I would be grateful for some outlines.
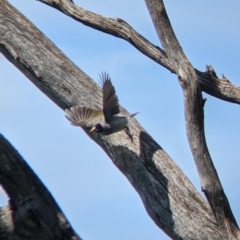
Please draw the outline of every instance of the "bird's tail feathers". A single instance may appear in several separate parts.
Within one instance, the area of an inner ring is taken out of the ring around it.
[[[128,119],[135,116],[139,113],[141,112],[137,112],[135,113],[134,113],[130,115],[127,117]]]

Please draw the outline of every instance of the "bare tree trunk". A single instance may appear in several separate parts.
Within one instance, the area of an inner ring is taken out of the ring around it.
[[[185,112],[187,129],[190,146],[201,176],[206,174],[206,169],[212,172],[212,178],[202,179],[201,183],[211,205],[205,201],[174,162],[167,154],[135,120],[131,122],[130,127],[134,137],[134,144],[130,144],[129,139],[121,132],[109,136],[89,135],[105,151],[116,166],[127,178],[139,194],[149,215],[160,228],[173,239],[238,239],[238,228],[208,153],[205,141],[203,123],[203,103],[201,93],[202,89],[215,97],[240,104],[240,88],[233,85],[228,81],[221,82],[210,70],[204,73],[194,69],[185,56],[172,30],[163,5],[162,1],[146,1],[150,13],[163,46],[164,50],[153,45],[130,27],[127,23],[120,19],[108,19],[83,9],[66,0],[40,0],[53,6],[77,20],[87,25],[97,29],[122,38],[128,41],[149,57],[171,71],[177,74],[185,95]],[[0,0],[0,50],[4,56],[29,78],[36,86],[62,109],[68,108],[74,105],[83,105],[89,107],[101,107],[101,95],[100,88],[84,73],[73,64],[70,60],[31,23],[22,15],[4,0]],[[22,202],[22,196],[10,195],[10,208],[13,202]],[[7,228],[4,222],[4,217],[0,217],[0,228],[7,237]],[[8,171],[6,177],[6,183],[11,182],[12,171]],[[22,186],[14,184],[15,188],[22,192]],[[211,185],[213,180],[217,185],[215,190]],[[16,168],[20,175],[23,170],[20,168]],[[169,45],[166,40],[167,36],[170,40]],[[226,84],[229,88],[225,88]]]

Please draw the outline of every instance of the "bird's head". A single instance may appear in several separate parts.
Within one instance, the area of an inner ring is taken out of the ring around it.
[[[97,123],[99,124],[94,125],[94,128],[93,126],[89,132],[94,132],[99,133],[103,132],[103,128],[101,124]]]

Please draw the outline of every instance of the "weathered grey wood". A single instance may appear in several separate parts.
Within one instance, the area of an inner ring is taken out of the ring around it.
[[[64,215],[51,195],[32,170],[10,143],[0,134],[0,182],[9,197],[9,203],[7,206],[0,208],[0,239],[3,240],[24,240],[22,239],[29,240],[65,240],[80,240],[80,238],[74,231]]]
[[[216,77],[218,76],[213,76],[209,73],[208,69],[204,72],[200,72],[199,70],[195,69],[198,79],[201,84],[201,90],[209,94],[222,100],[238,104],[240,104],[240,87],[232,84],[229,79],[223,77],[221,78]]]
[[[198,80],[195,70],[185,55],[174,33],[169,20],[162,0],[145,0],[147,6],[159,38],[168,57],[174,67],[179,79],[180,84],[183,90],[185,113],[185,118],[187,134],[189,143],[200,178],[202,189],[208,200],[216,217],[218,226],[225,234],[224,239],[237,239],[239,234],[238,226],[232,212],[228,201],[209,153],[205,139],[204,126],[204,115],[203,110],[204,102],[202,98],[201,85]],[[213,80],[217,78],[214,70],[210,67],[208,67],[208,74]]]
[[[144,54],[156,62],[169,70],[173,73],[176,73],[175,68],[173,64],[169,59],[164,50],[159,47],[152,44],[145,38],[138,33],[128,24],[123,20],[119,18],[108,18],[89,11],[82,8],[74,4],[68,0],[39,0],[39,1],[57,9],[65,14],[82,23],[88,26],[98,30],[126,40]],[[222,100],[228,101],[234,103],[240,104],[240,87],[234,85],[229,81],[222,81],[222,79],[210,79],[208,72],[202,72],[196,69],[195,68],[198,79],[201,84],[202,90],[207,93]]]
[[[173,239],[196,239],[196,235],[200,239],[224,239],[224,235],[218,226],[210,207],[192,185],[187,178],[167,154],[135,120],[130,121],[130,129],[134,136],[134,144],[131,143],[124,133],[120,132],[109,136],[99,136],[95,134],[88,135],[106,152],[113,162],[118,168],[127,178],[136,190],[141,198],[148,213],[155,223]],[[44,93],[61,108],[64,109],[73,105],[81,105],[97,107],[101,107],[101,92],[98,86],[85,74],[79,69],[52,43],[32,24],[9,4],[3,0],[0,0],[0,50],[9,61],[11,62],[21,71]]]
[[[130,43],[140,51],[148,56],[152,59],[157,62],[171,71],[171,67],[169,62],[164,52],[160,48],[156,46],[151,43],[137,32],[127,23],[123,20],[119,18],[107,18],[103,16],[84,9],[78,6],[67,0],[60,0],[56,1],[52,0],[39,0],[42,2],[55,8],[59,10],[65,14],[84,24],[85,25],[120,38],[124,39]]]

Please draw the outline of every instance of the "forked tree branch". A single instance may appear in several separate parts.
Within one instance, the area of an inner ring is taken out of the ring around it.
[[[203,105],[204,105],[201,92],[202,90],[195,71],[191,64],[183,52],[181,47],[174,33],[167,15],[164,4],[162,0],[145,0],[147,6],[153,22],[160,40],[168,57],[172,64],[174,66],[184,93],[184,97],[185,117],[187,133],[189,143],[198,171],[200,178],[202,189],[206,196],[216,217],[218,225],[225,233],[225,239],[233,237],[237,238],[239,234],[238,226],[232,212],[228,201],[209,153],[205,139],[204,126],[204,120]],[[208,66],[208,73],[212,79],[217,78],[215,71]]]
[[[15,239],[17,240],[24,239],[47,240],[80,240],[80,238],[74,231],[64,215],[51,195],[29,166],[20,155],[6,139],[0,133],[0,182],[9,197],[9,202],[8,206],[0,208],[0,234],[1,240]]]
[[[169,61],[168,57],[163,49],[150,43],[149,41],[138,33],[127,23],[123,20],[119,18],[108,18],[98,14],[91,12],[80,7],[74,4],[69,0],[38,0],[60,11],[85,25],[109,34],[123,39],[127,41],[135,47],[141,52],[148,57],[157,63],[161,65],[172,72],[172,73],[176,73],[175,68],[171,61]],[[229,81],[227,82],[220,79],[211,79],[208,73],[202,72],[196,69],[196,74],[201,85],[203,91],[209,94],[222,100],[240,104],[240,87],[234,85]],[[162,44],[167,48],[167,42]]]
[[[106,152],[116,166],[126,177],[139,194],[148,213],[155,223],[167,234],[173,239],[196,239],[196,232],[200,237],[200,239],[224,239],[224,234],[217,224],[210,207],[189,181],[183,173],[167,154],[135,120],[132,120],[129,126],[134,136],[134,144],[131,144],[125,134],[121,132],[107,136],[86,133]],[[0,0],[0,23],[5,23],[0,25],[0,50],[6,58],[28,77],[31,81],[60,107],[64,109],[74,105],[79,105],[101,107],[101,92],[99,87],[85,74],[66,57],[57,47],[20,13],[4,0]]]

